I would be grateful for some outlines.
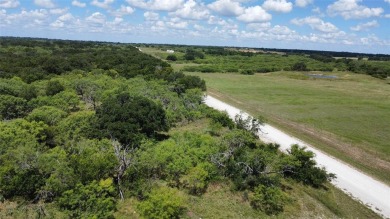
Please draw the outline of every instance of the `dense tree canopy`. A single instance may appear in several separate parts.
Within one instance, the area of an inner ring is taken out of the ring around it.
[[[104,137],[116,139],[123,144],[130,145],[138,144],[140,140],[143,136],[152,137],[159,131],[168,131],[169,127],[166,119],[165,112],[162,107],[144,97],[138,96],[132,96],[127,93],[120,93],[103,101],[102,105],[97,109],[97,113],[99,129],[103,132]]]

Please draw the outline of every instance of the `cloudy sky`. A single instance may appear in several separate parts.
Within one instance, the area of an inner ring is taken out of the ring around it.
[[[378,53],[390,54],[390,0],[0,0],[0,36],[20,36],[122,42],[132,42],[230,46],[307,49]]]

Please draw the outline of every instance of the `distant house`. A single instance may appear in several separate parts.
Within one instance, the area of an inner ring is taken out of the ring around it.
[[[168,50],[165,52],[170,53],[172,53],[170,54],[174,53],[174,50]]]

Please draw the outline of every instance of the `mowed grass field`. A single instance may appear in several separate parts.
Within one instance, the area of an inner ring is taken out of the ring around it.
[[[336,157],[349,163],[383,181],[390,185],[390,80],[381,80],[365,75],[361,75],[348,72],[340,72],[320,73],[323,74],[337,76],[337,79],[325,79],[311,78],[306,74],[318,72],[276,72],[272,73],[249,75],[211,73],[213,74],[197,73],[186,73],[201,77],[206,81],[209,94],[225,101],[254,115],[262,115],[272,124],[291,134]]]

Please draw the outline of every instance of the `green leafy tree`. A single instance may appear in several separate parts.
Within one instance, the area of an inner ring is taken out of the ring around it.
[[[70,146],[76,142],[78,142],[82,139],[89,138],[97,135],[96,125],[97,123],[97,119],[95,116],[95,112],[91,111],[81,111],[72,114],[59,122],[55,130],[56,133],[55,140],[57,144]]]
[[[101,97],[101,93],[102,89],[98,84],[92,81],[86,79],[83,79],[75,81],[75,88],[78,95],[81,95],[82,100],[89,105],[93,107],[94,110],[96,110],[97,104]]]
[[[46,93],[48,96],[52,96],[64,90],[65,89],[63,85],[57,80],[50,80],[47,84],[46,89]]]
[[[206,86],[205,81],[197,76],[187,76],[187,75],[177,80],[176,85],[176,86],[180,86],[179,87],[175,89],[179,91],[178,93],[183,93],[188,89],[198,88],[204,91],[206,90]],[[179,89],[180,87],[181,89],[181,90]]]
[[[7,198],[18,196],[24,197],[27,199],[32,199],[36,198],[37,193],[45,181],[45,177],[39,169],[38,161],[45,147],[40,143],[46,138],[45,133],[45,129],[48,127],[42,122],[31,122],[21,119],[16,119],[9,122],[0,122],[0,187],[0,194]]]
[[[138,96],[132,96],[127,93],[120,93],[111,98],[104,100],[101,106],[97,110],[96,114],[98,121],[99,129],[102,130],[103,137],[113,138],[117,139],[121,144],[128,145],[137,145],[144,136],[151,137],[155,136],[156,132],[161,131],[167,131],[169,127],[166,120],[165,112],[161,106],[144,97]]]
[[[39,171],[43,173],[44,176],[46,176],[45,180],[45,184],[39,189],[38,194],[39,199],[46,201],[51,201],[55,198],[60,196],[63,192],[70,189],[74,187],[79,180],[79,179],[74,172],[74,170],[71,165],[71,159],[70,161],[66,151],[60,147],[55,147],[42,154],[38,159],[38,167]]]
[[[24,117],[28,113],[30,108],[29,108],[26,100],[22,98],[9,95],[0,95],[0,119],[9,120],[11,119]]]
[[[62,110],[52,106],[45,106],[34,109],[26,118],[27,120],[32,121],[42,121],[50,126],[56,125],[58,122],[67,116],[67,113]]]
[[[84,184],[91,182],[93,180],[97,180],[105,178],[109,178],[114,176],[116,172],[116,168],[118,165],[118,160],[117,160],[110,140],[106,139],[100,140],[95,139],[91,140],[84,139],[80,139],[73,147],[69,148],[70,159],[71,165],[78,179]]]
[[[291,156],[286,158],[286,162],[287,161],[283,167],[282,171],[286,177],[290,177],[296,180],[315,187],[319,187],[328,181],[335,177],[335,174],[327,173],[325,169],[320,167],[316,166],[316,161],[313,159],[315,154],[311,151],[307,151],[305,147],[301,147],[295,144],[290,147],[292,148],[288,151]]]

